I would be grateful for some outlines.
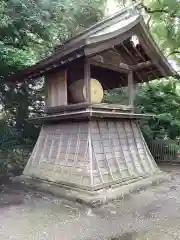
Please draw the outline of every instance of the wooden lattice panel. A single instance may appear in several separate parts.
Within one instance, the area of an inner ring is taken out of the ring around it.
[[[137,122],[132,120],[95,120],[93,121],[84,121],[77,123],[65,123],[49,125],[44,125],[30,159],[24,171],[25,175],[36,177],[47,180],[87,189],[96,189],[101,188],[106,185],[111,185],[119,182],[123,182],[142,177],[148,177],[158,170],[157,166],[148,149]]]
[[[67,124],[47,125],[43,126],[39,137],[35,147],[28,164],[25,170],[25,174],[32,174],[37,177],[53,181],[63,181],[75,183],[80,184],[87,183],[89,184],[90,168],[88,150],[88,122],[80,124],[75,123]]]

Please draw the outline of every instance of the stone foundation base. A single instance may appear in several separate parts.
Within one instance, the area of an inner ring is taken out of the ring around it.
[[[162,182],[170,180],[171,176],[168,174],[160,171],[148,178],[143,178],[145,179],[140,178],[135,180],[131,180],[127,182],[114,185],[110,187],[104,188],[100,190],[92,191],[83,190],[78,188],[73,188],[68,186],[47,181],[44,181],[40,179],[29,177],[23,175],[14,179],[14,181],[21,182],[26,186],[30,188],[34,188],[42,191],[50,193],[54,195],[68,199],[68,200],[85,204],[91,207],[96,207],[106,203],[112,200],[121,199],[134,192],[140,191],[146,189],[147,187],[159,184]]]
[[[29,160],[25,168],[21,179],[29,185],[68,199],[81,202],[93,206],[105,203],[113,199],[122,198],[127,194],[150,185],[156,182],[167,179],[167,175],[161,172],[151,154],[145,141],[137,121],[129,119],[87,119],[76,122],[68,121],[55,124],[45,124],[42,128],[35,147]]]
[[[138,179],[147,178],[159,172],[159,169],[152,156],[144,139],[137,121],[135,120],[123,119],[104,119],[100,120],[87,120],[76,122],[61,122],[57,124],[45,124],[42,128],[35,147],[29,160],[22,174],[28,177],[41,179],[43,181],[51,182],[77,188],[88,191],[95,191],[115,185],[118,183],[124,184]]]

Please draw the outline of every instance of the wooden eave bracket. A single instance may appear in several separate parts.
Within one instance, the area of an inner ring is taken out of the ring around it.
[[[131,65],[133,66],[123,63],[119,63],[121,64],[117,65],[105,62],[106,61],[102,61],[91,59],[90,58],[89,63],[95,66],[97,66],[108,69],[113,70],[119,72],[128,73],[132,71],[133,72],[137,71],[144,68],[150,67],[154,64],[150,61],[148,61],[136,64],[137,65]]]

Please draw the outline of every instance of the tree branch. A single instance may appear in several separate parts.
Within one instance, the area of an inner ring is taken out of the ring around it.
[[[152,16],[150,16],[147,22],[147,26],[149,30],[150,28],[150,22],[152,18]]]
[[[144,10],[148,13],[169,13],[169,11],[164,9],[153,9],[153,10],[150,8],[141,3],[140,6],[144,8]]]
[[[169,10],[163,9],[152,9],[146,6],[142,3],[139,3],[139,7],[140,6],[144,9],[146,13],[152,14],[157,13],[163,13],[171,15],[169,16],[176,18],[174,17],[180,18],[180,17],[176,15],[176,9],[174,13],[170,13]]]
[[[168,57],[175,54],[180,54],[180,51],[175,51],[177,50],[174,51],[167,55],[167,57]]]

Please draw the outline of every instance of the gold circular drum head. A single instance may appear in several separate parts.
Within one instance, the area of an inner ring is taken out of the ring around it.
[[[91,103],[95,104],[97,103],[101,103],[101,102],[103,99],[104,94],[102,86],[99,81],[95,79],[91,79],[90,82],[90,89],[91,99]],[[86,90],[84,85],[83,89],[83,93],[85,100],[86,98]]]

